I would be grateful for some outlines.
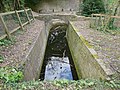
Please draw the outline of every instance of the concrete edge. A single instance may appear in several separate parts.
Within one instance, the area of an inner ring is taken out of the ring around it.
[[[25,81],[34,80],[35,78],[35,80],[39,79],[40,72],[42,67],[43,60],[45,52],[45,50],[47,43],[47,33],[45,29],[45,27],[42,29],[41,29],[38,35],[33,42],[32,45],[29,50],[24,60],[24,62],[22,62],[23,67],[24,69],[23,74],[24,72],[24,79]]]
[[[72,26],[75,31],[84,44],[91,54],[95,60],[102,69],[107,76],[110,77],[114,75],[115,74],[111,69],[107,68],[103,60],[101,59],[99,59],[99,55],[97,53],[93,48],[93,47],[84,37],[79,31],[77,28],[75,28],[72,22],[69,22]]]

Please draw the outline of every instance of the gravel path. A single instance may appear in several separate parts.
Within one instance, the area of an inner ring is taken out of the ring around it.
[[[5,59],[3,63],[0,63],[0,66],[3,67],[9,64],[10,65],[16,65],[24,59],[29,50],[32,45],[32,44],[36,38],[39,34],[40,30],[43,30],[44,22],[39,20],[34,20],[36,21],[32,21],[31,24],[27,25],[24,27],[24,31],[19,32],[21,31],[20,30],[14,34],[14,35],[16,39],[16,41],[14,45],[10,45],[9,47],[4,47],[0,46],[0,54],[4,56],[4,60]]]
[[[87,39],[92,46],[93,44],[93,47],[98,54],[100,59],[104,60],[105,63],[108,64],[108,68],[112,69],[111,70],[116,72],[119,73],[120,76],[120,35],[119,31],[116,35],[113,35],[109,33],[105,33],[100,31],[94,30],[90,28],[89,27],[90,23],[89,25],[89,21],[85,20],[87,21],[77,21],[73,22],[73,23],[78,30],[80,30],[81,34],[86,38],[86,41]]]

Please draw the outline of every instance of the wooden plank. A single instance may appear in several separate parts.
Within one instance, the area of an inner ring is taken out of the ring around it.
[[[18,26],[18,27],[14,29],[9,33],[11,34],[15,32],[16,31],[22,27]]]
[[[17,13],[24,12],[24,10],[20,10],[16,12],[19,12]],[[25,10],[29,10],[31,9],[27,9]]]
[[[113,18],[120,19],[120,16],[110,16]]]
[[[94,16],[103,16],[104,17],[108,15],[103,14],[91,14]],[[116,18],[120,19],[120,16],[111,16],[111,18]]]
[[[17,11],[15,11],[15,12],[17,16],[19,21],[19,25],[20,25],[22,30],[24,30],[20,17]]]
[[[0,15],[4,16],[2,15],[9,15],[15,13],[14,11],[10,11],[12,12],[0,13]]]
[[[24,26],[30,22],[26,22],[22,25]]]
[[[1,14],[0,17],[0,18],[3,24],[5,32],[6,33],[8,38],[11,39],[11,36],[8,29],[2,16]]]
[[[0,13],[0,15],[9,15],[15,13],[15,11],[11,11],[11,12]],[[20,11],[16,11],[19,12],[23,12],[25,10],[18,10]],[[26,9],[27,11],[31,9]]]

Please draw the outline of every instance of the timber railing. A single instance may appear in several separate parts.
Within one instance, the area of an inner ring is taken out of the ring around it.
[[[4,13],[0,13],[0,40],[6,37],[8,37],[10,39],[11,38],[11,34],[18,30],[19,29],[20,29],[24,30],[24,26],[29,23],[33,20],[34,20],[34,15],[33,17],[32,10],[30,9],[23,9],[25,10],[13,11]]]
[[[91,17],[91,27],[99,28],[100,26],[103,30],[107,30],[106,29],[108,25],[110,20],[114,18],[115,20],[114,19],[115,23],[115,26],[120,27],[119,24],[120,22],[120,16],[115,16],[102,14],[92,14]],[[117,26],[117,23],[116,22],[119,22]]]

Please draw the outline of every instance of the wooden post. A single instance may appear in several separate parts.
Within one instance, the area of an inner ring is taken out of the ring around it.
[[[103,31],[106,31],[107,27],[108,29],[108,24],[111,18],[111,15],[107,15],[106,18],[107,16],[107,21],[106,19],[105,25],[103,29]]]
[[[27,17],[29,23],[30,23],[30,19],[27,12],[25,8],[24,7],[24,11]]]
[[[105,16],[101,16],[101,29],[105,28],[104,27],[104,22]]]
[[[11,36],[9,31],[7,27],[3,18],[1,14],[0,17],[0,18],[4,26],[5,33],[7,34],[8,39],[10,39],[11,41]]]
[[[35,19],[33,13],[32,14],[32,9],[30,9],[32,17],[33,17],[33,21]]]
[[[101,16],[100,14],[98,21],[98,26],[101,26]]]
[[[91,14],[90,26],[92,28],[94,28],[94,21],[93,14]]]
[[[19,21],[19,25],[20,25],[22,30],[24,30],[20,17],[17,11],[15,9],[15,12],[17,16]]]
[[[95,23],[95,28],[97,28],[97,14],[95,17],[95,22],[94,25]]]

